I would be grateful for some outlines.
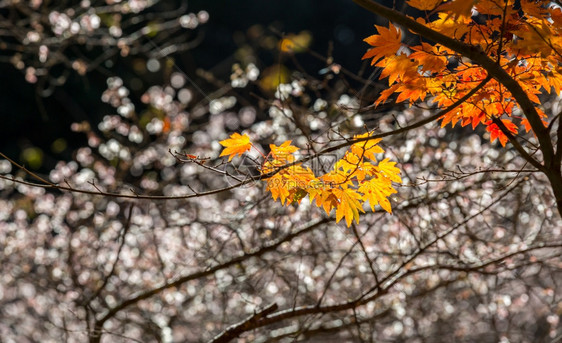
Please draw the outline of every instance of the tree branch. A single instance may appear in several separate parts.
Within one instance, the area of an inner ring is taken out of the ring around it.
[[[176,200],[200,197],[216,194],[243,186],[250,183],[269,178],[273,176],[282,170],[292,166],[301,164],[319,157],[326,154],[357,143],[379,138],[400,134],[416,128],[421,127],[438,119],[454,109],[467,100],[483,87],[492,77],[488,76],[474,88],[461,98],[446,108],[433,115],[408,126],[374,135],[356,139],[351,139],[343,143],[330,147],[324,149],[315,154],[310,155],[279,167],[271,172],[256,177],[248,178],[240,182],[230,186],[205,192],[200,192],[192,194],[173,196],[132,194],[134,195],[106,192],[85,190],[67,186],[58,185],[42,178],[0,152],[0,157],[6,159],[13,165],[43,183],[37,183],[21,180],[4,175],[0,175],[0,179],[4,179],[10,181],[29,186],[84,194],[97,195],[108,197],[129,199],[168,200]]]
[[[536,168],[546,174],[546,168],[531,156],[523,147],[511,133],[505,125],[500,119],[496,117],[492,117],[492,122],[497,125],[504,135],[507,137],[509,141],[515,148],[524,159]]]
[[[449,37],[429,28],[399,12],[370,0],[352,0],[356,3],[371,12],[382,16],[390,21],[403,26],[427,39],[451,49],[475,62],[485,69],[487,73],[508,89],[522,110],[538,140],[540,149],[543,155],[544,163],[541,170],[548,178],[557,203],[558,212],[562,216],[562,179],[560,162],[555,154],[549,128],[545,127],[533,103],[529,98],[517,80],[512,77],[499,64],[488,57],[486,53],[482,51],[480,47],[467,44]],[[528,155],[515,145],[516,149],[527,159]],[[529,160],[537,169],[537,165]]]
[[[244,320],[236,324],[233,324],[218,335],[213,338],[209,343],[225,343],[237,337],[244,332],[253,328],[253,325],[265,317],[278,309],[278,305],[276,303],[272,303],[263,309],[255,313]]]
[[[304,227],[281,238],[267,245],[254,250],[254,251],[233,258],[228,261],[199,272],[184,276],[153,289],[149,290],[125,300],[111,309],[102,317],[95,322],[94,332],[101,332],[104,323],[126,308],[143,300],[151,297],[161,292],[166,289],[179,286],[189,281],[206,277],[213,274],[219,270],[225,269],[238,264],[253,257],[258,257],[266,253],[276,249],[285,242],[290,241],[294,238],[300,235],[315,229],[315,228],[332,220],[331,218],[326,218],[309,224]]]

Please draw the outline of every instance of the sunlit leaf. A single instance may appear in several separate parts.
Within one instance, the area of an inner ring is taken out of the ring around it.
[[[245,152],[251,149],[252,144],[250,142],[250,138],[247,134],[241,135],[238,133],[234,133],[229,138],[218,142],[226,148],[221,152],[220,156],[229,156],[229,161],[231,161],[233,157],[237,155],[241,155]]]
[[[362,208],[361,204],[359,200],[360,196],[355,190],[348,188],[335,188],[332,193],[337,197],[338,201],[336,212],[336,222],[338,222],[344,217],[348,228],[354,219],[359,224],[359,212],[364,212]]]
[[[420,10],[425,11],[433,10],[438,5],[444,1],[442,0],[408,0],[407,2],[409,6],[413,7]]]
[[[380,34],[373,35],[363,40],[373,47],[363,55],[362,59],[372,58],[371,64],[375,64],[379,59],[395,55],[401,47],[401,34],[400,30],[390,23],[388,29],[381,26],[374,25],[379,33]]]

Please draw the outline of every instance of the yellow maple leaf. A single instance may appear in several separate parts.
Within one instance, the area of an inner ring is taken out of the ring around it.
[[[356,179],[360,182],[364,180],[369,178],[371,176],[375,175],[378,171],[374,165],[368,162],[363,162],[360,167],[356,170],[355,175]]]
[[[283,142],[280,146],[273,145],[275,144],[270,144],[271,154],[272,155],[274,159],[280,160],[286,162],[292,162],[294,159],[292,154],[300,149],[292,145],[290,140]]]
[[[396,167],[395,168],[396,162],[392,162],[387,158],[383,159],[385,160],[380,161],[376,169],[386,177],[392,181],[399,183],[403,182],[402,181],[401,177],[399,175],[401,170]]]
[[[381,26],[374,25],[379,33],[380,34],[372,35],[363,40],[373,47],[363,55],[362,59],[372,58],[371,65],[375,64],[379,59],[395,55],[401,46],[401,34],[400,30],[390,23],[388,29]]]
[[[317,206],[323,208],[328,215],[333,208],[338,206],[339,203],[337,197],[333,193],[333,189],[324,186],[320,186],[313,189],[309,189],[309,196],[311,200],[315,200]]]
[[[334,168],[336,170],[341,170],[346,174],[348,174],[356,170],[362,162],[362,158],[361,158],[354,153],[350,153],[349,151],[345,153],[344,157],[339,160],[335,163]]]
[[[305,167],[299,163],[293,164],[296,158],[293,154],[300,149],[292,145],[290,141],[286,141],[279,145],[270,145],[271,152],[267,157],[262,154],[265,160],[261,169],[261,175],[269,174],[266,179],[267,185],[266,190],[270,192],[273,200],[278,200],[284,205],[297,204],[308,195],[311,201],[315,201],[317,206],[322,208],[329,214],[332,209],[336,208],[336,223],[344,217],[348,227],[355,221],[359,224],[359,213],[364,212],[363,207],[365,201],[369,201],[372,209],[377,203],[387,211],[391,212],[390,203],[387,197],[396,191],[392,186],[392,182],[401,182],[399,169],[395,167],[395,163],[385,159],[377,165],[369,163],[366,159],[376,160],[376,154],[385,152],[382,148],[377,145],[381,139],[377,138],[371,138],[371,132],[357,135],[353,139],[367,139],[361,142],[353,143],[342,159],[335,163],[333,170],[317,178],[309,167]],[[248,135],[235,133],[219,143],[225,147],[220,156],[229,156],[229,162],[235,156],[243,154],[253,146]],[[195,158],[195,155],[186,155],[190,158]]]
[[[374,211],[374,207],[378,204],[386,211],[389,213],[392,213],[392,209],[388,197],[392,194],[396,193],[396,191],[392,186],[390,179],[382,177],[377,177],[364,182],[359,186],[358,191],[363,194],[363,199],[370,202],[369,203],[372,211]]]
[[[228,139],[218,142],[226,148],[221,152],[220,156],[229,156],[229,161],[231,161],[233,157],[237,155],[241,155],[245,152],[251,149],[252,145],[250,138],[247,134],[241,135],[238,133],[234,133]]]
[[[285,204],[286,199],[290,196],[289,190],[286,186],[286,180],[283,176],[281,172],[267,179],[267,186],[266,190],[270,192],[272,196],[273,200],[277,200],[279,197],[281,204]]]
[[[327,187],[334,188],[351,182],[349,173],[344,171],[340,159],[334,166],[334,170],[330,171],[330,172],[325,174],[320,177],[320,181]]]
[[[265,162],[262,169],[262,174],[266,174],[272,172],[277,171],[277,173],[267,179],[267,186],[266,190],[271,192],[273,200],[277,200],[279,198],[282,204],[288,203],[287,205],[297,202],[298,204],[308,193],[308,189],[312,188],[317,181],[316,177],[310,169],[299,164],[282,169],[279,169],[290,161],[284,160],[279,160],[275,159],[270,161]]]
[[[359,200],[360,196],[355,190],[348,188],[336,188],[332,190],[333,194],[337,197],[338,203],[336,209],[336,222],[338,222],[345,217],[345,220],[348,227],[349,227],[354,219],[359,224],[359,212],[364,212],[361,204]]]
[[[354,154],[363,158],[367,158],[375,161],[375,154],[382,153],[385,151],[381,147],[377,145],[381,140],[380,138],[376,139],[372,139],[365,141],[356,143],[352,145],[350,149]],[[353,139],[358,139],[365,138],[371,136],[371,133],[368,132],[363,134],[353,136]]]

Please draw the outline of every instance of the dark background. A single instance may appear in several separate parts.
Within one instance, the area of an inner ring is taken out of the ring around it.
[[[194,0],[187,3],[187,12],[207,11],[210,15],[209,22],[196,29],[204,38],[195,49],[173,55],[177,67],[195,80],[201,88],[213,86],[197,80],[194,75],[197,68],[211,71],[218,78],[228,81],[232,63],[237,62],[235,52],[240,46],[250,27],[260,25],[266,34],[272,34],[271,28],[278,32],[289,34],[307,30],[311,32],[313,39],[310,48],[326,57],[332,43],[334,61],[354,72],[362,66],[361,56],[368,49],[362,39],[374,33],[373,25],[384,23],[349,0],[294,0],[290,1],[238,0]],[[125,58],[116,55],[112,60],[113,66],[104,66],[83,76],[72,72],[64,85],[55,88],[51,95],[45,97],[38,94],[36,85],[25,81],[23,73],[7,63],[0,63],[1,80],[0,85],[0,151],[17,160],[22,160],[22,150],[39,147],[43,155],[41,170],[50,170],[58,160],[69,160],[75,148],[86,145],[84,134],[70,132],[70,123],[88,120],[94,128],[104,115],[114,114],[115,110],[100,100],[102,92],[106,89],[106,77],[115,75],[122,78],[126,86],[132,90],[130,98],[134,101],[151,85],[165,83],[164,76],[157,72],[139,75],[130,67],[134,59],[146,59],[146,56],[132,56]],[[318,60],[303,54],[297,57],[304,68],[314,73],[326,66]],[[149,10],[160,11],[177,8],[181,1],[165,1]],[[274,53],[260,55],[263,64],[260,69],[274,63],[276,58]],[[134,89],[130,85],[133,78],[142,80],[141,86]],[[100,51],[92,51],[90,58],[94,59]],[[55,148],[54,142],[60,143]]]

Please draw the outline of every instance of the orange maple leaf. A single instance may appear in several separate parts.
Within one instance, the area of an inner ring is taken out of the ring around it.
[[[461,39],[469,30],[469,24],[471,20],[470,16],[460,16],[456,18],[449,13],[440,12],[438,15],[438,19],[433,21],[427,22],[422,18],[417,18],[416,21],[450,37],[457,39]],[[441,5],[440,8],[446,4]]]
[[[229,156],[229,161],[231,161],[233,157],[237,155],[241,155],[245,152],[251,149],[252,145],[250,138],[247,134],[241,135],[238,133],[234,133],[228,139],[218,142],[226,148],[221,152],[220,156]]]
[[[443,4],[440,6],[439,10],[448,12],[463,17],[470,17],[472,9],[480,0],[454,0]]]
[[[377,63],[376,66],[384,68],[381,73],[379,80],[389,76],[389,85],[393,84],[397,80],[403,81],[409,79],[420,77],[418,71],[418,64],[405,55],[400,55],[394,56],[384,59]]]
[[[432,10],[444,0],[408,0],[407,3],[410,6],[423,11],[428,11]]]
[[[418,100],[424,100],[427,94],[428,89],[427,86],[427,82],[430,78],[423,78],[419,78],[410,80],[408,82],[400,83],[397,92],[400,93],[396,99],[396,104],[406,100],[411,104]]]
[[[419,46],[420,50],[416,51],[409,55],[409,58],[416,60],[422,67],[422,71],[430,71],[434,73],[438,73],[444,70],[448,62],[447,57],[442,55],[441,54],[439,46],[433,46],[427,43],[423,42],[421,46]]]
[[[395,55],[401,47],[401,34],[400,30],[390,23],[388,29],[384,28],[385,27],[375,25],[375,27],[380,34],[372,35],[363,40],[373,47],[363,55],[362,59],[372,58],[371,65],[375,64],[379,59]]]
[[[491,121],[486,122],[487,126],[486,130],[490,133],[490,139],[493,143],[497,138],[504,147],[508,140],[508,138],[501,130],[497,125]],[[509,132],[516,135],[518,131],[517,126],[508,119],[501,119],[502,123],[505,125]]]
[[[558,7],[552,7],[551,6],[550,11],[551,18],[554,24],[558,27],[562,27],[562,9]]]

